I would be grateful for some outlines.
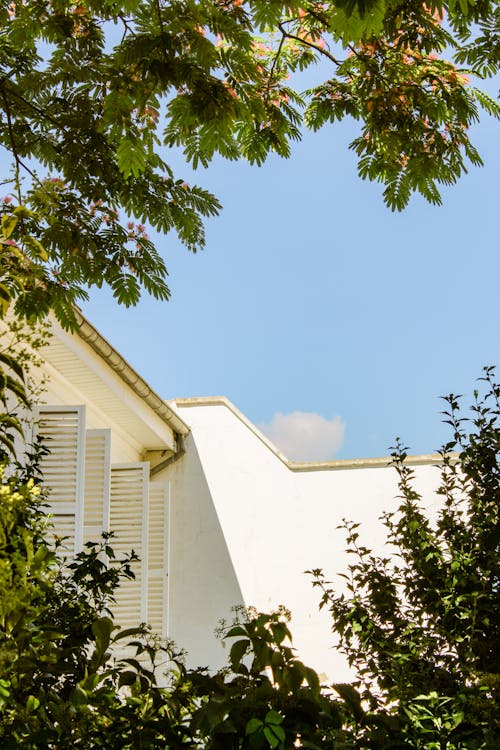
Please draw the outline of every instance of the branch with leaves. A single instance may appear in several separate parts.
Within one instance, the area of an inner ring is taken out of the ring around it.
[[[288,157],[292,141],[300,139],[303,126],[316,129],[349,115],[360,122],[360,134],[351,145],[359,156],[359,175],[385,184],[384,200],[393,209],[402,209],[416,190],[433,203],[440,202],[439,186],[454,183],[466,170],[468,161],[482,163],[467,134],[481,107],[498,116],[497,102],[469,85],[466,72],[440,57],[451,49],[460,65],[466,63],[475,75],[492,75],[498,67],[498,10],[493,2],[396,2],[392,0],[307,1],[297,0],[142,0],[45,4],[30,1],[4,4],[0,7],[0,107],[4,114],[0,128],[0,144],[12,157],[13,176],[3,184],[16,206],[3,203],[3,215],[10,221],[14,210],[21,212],[11,239],[25,256],[32,276],[20,286],[10,283],[19,313],[42,314],[52,305],[64,325],[72,326],[71,304],[84,297],[90,285],[108,283],[120,303],[135,304],[142,290],[167,299],[166,265],[145,235],[130,237],[129,223],[165,234],[173,230],[191,252],[204,246],[204,220],[221,210],[215,196],[175,175],[169,164],[169,148],[180,147],[188,163],[206,166],[215,155],[262,164],[271,151]],[[300,73],[322,59],[328,66],[328,79],[300,94]]]

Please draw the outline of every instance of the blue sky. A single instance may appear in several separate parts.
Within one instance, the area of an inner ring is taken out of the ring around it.
[[[440,395],[451,392],[470,394],[483,365],[500,362],[499,297],[500,260],[498,234],[500,206],[498,124],[484,117],[473,135],[486,164],[443,193],[444,206],[435,208],[416,196],[403,214],[393,214],[383,205],[381,186],[361,181],[356,175],[356,159],[346,146],[356,134],[356,126],[347,122],[307,135],[294,148],[291,160],[272,158],[261,168],[219,161],[193,175],[176,157],[177,176],[207,187],[221,199],[225,210],[207,224],[207,250],[191,256],[172,235],[157,239],[169,269],[172,298],[168,304],[145,298],[135,309],[118,309],[106,292],[93,293],[83,312],[164,398],[226,395],[254,422],[264,426],[278,440],[270,425],[276,412],[286,415],[296,412],[321,416],[323,420],[305,416],[302,433],[297,415],[288,423],[298,442],[296,458],[348,458],[384,455],[399,435],[415,454],[436,450],[448,435],[440,422]]]

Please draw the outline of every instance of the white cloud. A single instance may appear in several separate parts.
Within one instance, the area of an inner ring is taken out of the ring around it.
[[[258,427],[279,449],[287,458],[297,461],[325,461],[333,459],[342,444],[344,437],[345,426],[340,417],[336,416],[329,420],[318,414],[296,411],[289,414],[276,413],[268,424],[262,424]]]

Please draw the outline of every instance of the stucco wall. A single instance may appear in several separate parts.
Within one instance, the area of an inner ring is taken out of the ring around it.
[[[244,602],[238,580],[226,543],[226,535],[221,526],[219,516],[210,491],[193,436],[189,435],[186,441],[186,452],[182,459],[173,464],[168,473],[170,484],[168,636],[186,651],[187,662],[192,666],[209,666],[217,669],[225,664],[227,655],[214,632],[222,618],[229,619],[233,617],[231,609],[235,606],[243,606]]]
[[[226,617],[230,605],[244,603],[268,612],[282,603],[291,610],[294,641],[302,660],[337,682],[349,678],[345,661],[333,650],[328,613],[318,611],[319,594],[303,571],[322,567],[330,577],[346,569],[344,533],[336,528],[343,517],[362,522],[361,534],[364,542],[380,550],[384,539],[379,518],[382,512],[394,506],[397,491],[395,470],[391,468],[359,468],[292,471],[253,429],[224,403],[207,405],[178,405],[179,415],[192,427],[186,455],[170,468],[171,496],[170,634],[189,653],[189,663],[219,665],[224,656],[212,633],[219,617]],[[438,476],[434,466],[415,466],[418,486],[432,507],[435,500],[433,492]]]

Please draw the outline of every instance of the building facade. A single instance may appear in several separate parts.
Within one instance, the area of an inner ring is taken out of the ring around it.
[[[228,655],[214,633],[221,619],[231,620],[235,607],[250,606],[266,612],[283,605],[291,611],[294,643],[302,659],[326,677],[341,682],[349,677],[347,666],[333,646],[328,613],[318,611],[319,597],[306,570],[321,568],[341,586],[342,579],[334,576],[348,567],[344,534],[338,527],[343,518],[361,522],[363,543],[380,551],[385,541],[380,516],[397,502],[397,476],[387,459],[299,463],[289,461],[225,398],[190,398],[164,402],[87,320],[81,317],[78,334],[67,333],[54,322],[51,340],[44,352],[43,374],[49,381],[37,413],[37,429],[46,438],[50,452],[44,460],[43,470],[57,533],[64,537],[68,556],[78,552],[87,541],[98,540],[102,531],[113,531],[113,547],[119,556],[133,549],[141,559],[134,564],[135,580],[122,584],[114,610],[117,622],[126,628],[147,621],[158,634],[173,639],[186,653],[190,666],[222,667]],[[408,461],[414,465],[416,485],[433,512],[439,455],[413,457]]]

